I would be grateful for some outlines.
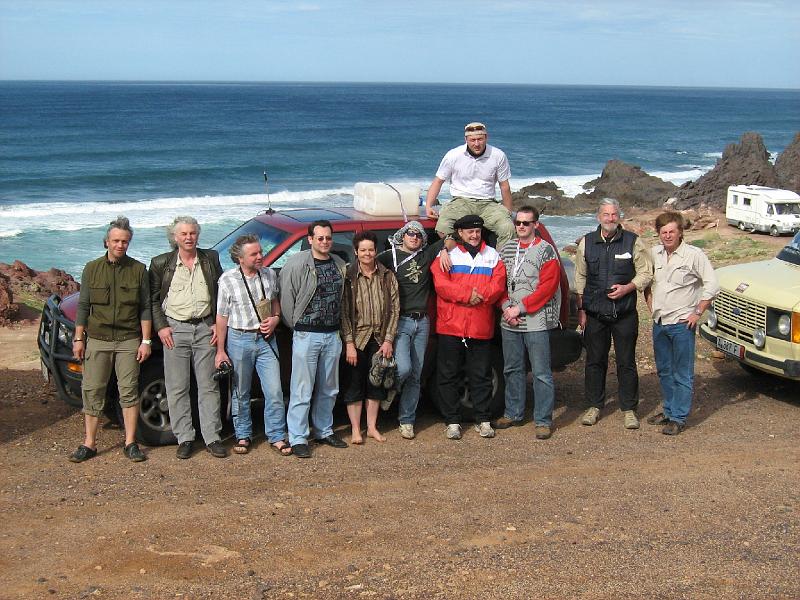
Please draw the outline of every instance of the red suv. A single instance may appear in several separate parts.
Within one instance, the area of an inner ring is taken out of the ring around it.
[[[309,248],[307,237],[307,226],[315,220],[328,219],[333,225],[333,251],[349,263],[353,258],[352,238],[357,231],[370,230],[378,236],[378,250],[389,249],[388,238],[405,223],[402,218],[373,216],[350,208],[269,210],[244,223],[215,245],[224,269],[233,267],[228,250],[238,236],[246,233],[257,234],[261,240],[266,265],[278,270],[292,254]],[[61,300],[57,295],[49,298],[43,310],[38,337],[43,374],[54,381],[59,395],[66,402],[77,407],[81,406],[82,365],[73,359],[71,350],[77,306],[78,293]],[[175,443],[170,424],[164,378],[162,350],[155,336],[152,357],[142,365],[139,383],[140,414],[137,437],[146,445],[159,445]],[[576,318],[574,295],[570,290],[570,277],[574,265],[568,260],[562,259],[561,287],[562,293],[561,328],[550,332],[552,369],[558,370],[579,359],[583,348],[580,336],[575,330]],[[439,401],[436,386],[436,338],[432,321],[430,341],[423,371],[422,383],[425,396],[437,406]],[[493,353],[493,413],[500,413],[504,404],[504,389],[502,347],[498,330],[496,337],[497,351]],[[291,334],[282,324],[276,332],[281,356],[281,377],[284,394],[288,395],[291,363]],[[116,386],[111,382],[106,410],[110,417],[117,419]],[[434,221],[425,217],[418,217],[432,239],[437,239]],[[462,399],[467,419],[471,405],[464,385]],[[538,230],[542,238],[553,244],[551,237],[543,223]],[[253,399],[260,399],[260,388],[256,380],[253,390]]]

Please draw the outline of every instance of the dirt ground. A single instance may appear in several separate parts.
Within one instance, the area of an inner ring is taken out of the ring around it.
[[[0,512],[0,598],[22,598],[800,598],[800,452],[796,435],[800,420],[800,392],[797,385],[747,374],[730,360],[714,358],[706,341],[698,340],[695,405],[685,433],[670,438],[643,420],[657,410],[660,397],[647,318],[643,316],[638,346],[642,429],[626,432],[615,399],[616,381],[612,362],[609,377],[610,402],[596,427],[579,425],[583,393],[583,360],[556,376],[556,431],[550,441],[535,441],[531,422],[485,441],[469,428],[461,442],[445,440],[443,426],[433,413],[423,413],[415,441],[402,440],[391,417],[382,421],[389,441],[344,449],[315,446],[312,460],[281,457],[261,441],[251,454],[219,460],[200,450],[188,462],[175,459],[175,447],[145,449],[150,460],[136,465],[122,457],[122,432],[108,427],[101,432],[99,457],[77,466],[65,458],[83,440],[81,415],[61,402],[37,370],[34,326],[0,330]]]

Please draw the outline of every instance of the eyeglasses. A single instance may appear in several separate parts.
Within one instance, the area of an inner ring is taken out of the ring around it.
[[[514,222],[515,226],[522,226],[527,227],[532,225],[536,222],[534,221],[527,221],[515,220]]]
[[[319,242],[328,241],[332,241],[332,237],[330,236],[318,236],[314,239]]]
[[[413,237],[421,239],[423,238],[423,234],[421,232],[413,231],[410,230],[405,232],[405,235],[408,235],[409,237]]]

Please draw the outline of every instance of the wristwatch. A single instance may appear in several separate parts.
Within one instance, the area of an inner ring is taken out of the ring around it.
[[[147,345],[152,345],[152,340],[150,339],[142,339],[141,343]]]
[[[703,313],[704,312],[697,308],[694,309],[694,314],[698,316],[702,316]]]

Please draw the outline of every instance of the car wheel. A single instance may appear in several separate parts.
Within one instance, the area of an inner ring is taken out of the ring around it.
[[[746,230],[745,229],[745,225],[744,223],[740,221],[738,224],[738,228],[742,231]]]
[[[151,360],[142,365],[139,378],[139,410],[137,426],[137,439],[146,446],[159,446],[178,443],[172,431],[169,415],[164,375],[161,362]],[[118,402],[115,403],[122,421],[122,410]]]
[[[773,225],[770,230],[770,235],[774,237],[779,237],[779,232],[776,226]]]
[[[490,401],[490,414],[497,417],[503,412],[505,404],[505,382],[503,374],[503,364],[502,351],[498,347],[493,354],[491,367],[492,375],[492,397]],[[458,385],[458,394],[460,399],[463,421],[468,422],[474,420],[474,407],[470,397],[468,385],[469,373],[464,373],[463,382]],[[441,413],[441,398],[439,393],[437,372],[435,370],[428,379],[427,388],[428,396],[437,410]]]

